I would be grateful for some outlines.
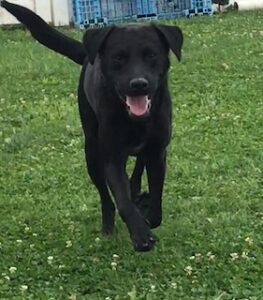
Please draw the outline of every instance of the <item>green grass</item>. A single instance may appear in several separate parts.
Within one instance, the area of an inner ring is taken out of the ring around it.
[[[246,299],[263,299],[263,173],[263,11],[253,12],[177,20],[184,32],[185,38],[182,63],[178,64],[173,56],[170,74],[170,87],[173,98],[173,137],[169,147],[168,168],[164,193],[164,220],[162,226],[155,231],[160,240],[152,252],[143,254],[134,252],[125,226],[118,217],[116,232],[113,237],[103,237],[100,232],[100,210],[98,195],[86,174],[83,150],[83,139],[75,97],[80,67],[37,44],[28,33],[20,30],[8,31],[0,29],[0,272],[0,299],[99,299],[144,299],[149,300],[172,299],[207,299],[211,300]],[[66,33],[81,38],[81,33],[72,31]]]

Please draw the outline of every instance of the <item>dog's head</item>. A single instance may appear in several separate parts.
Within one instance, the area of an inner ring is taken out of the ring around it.
[[[154,103],[156,94],[163,81],[166,80],[166,76],[169,66],[169,50],[171,49],[178,59],[181,60],[181,50],[183,42],[183,36],[181,30],[176,26],[155,25],[141,25],[115,26],[98,29],[89,30],[85,33],[83,41],[89,57],[89,61],[92,65],[98,55],[100,59],[102,74],[116,94],[126,105],[128,111],[131,116],[142,117],[149,114],[151,107]]]

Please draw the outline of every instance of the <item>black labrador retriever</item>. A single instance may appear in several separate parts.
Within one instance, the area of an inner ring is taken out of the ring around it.
[[[183,36],[181,31],[177,26],[154,25],[136,25],[114,26],[86,31],[82,43],[65,36],[48,25],[38,16],[28,9],[2,0],[1,5],[11,13],[29,29],[34,38],[47,47],[64,55],[83,66],[81,73],[78,91],[78,99],[80,116],[85,138],[85,150],[88,172],[100,195],[102,215],[102,231],[107,234],[111,234],[114,228],[115,206],[108,189],[112,192],[119,214],[127,226],[136,251],[149,251],[154,245],[156,240],[150,229],[159,226],[162,220],[162,195],[166,165],[166,148],[170,140],[171,132],[171,101],[167,81],[167,74],[169,67],[169,50],[171,49],[180,61]],[[134,170],[129,181],[126,171],[126,163],[129,155],[137,156]],[[147,173],[149,193],[141,193],[141,178],[145,167]]]

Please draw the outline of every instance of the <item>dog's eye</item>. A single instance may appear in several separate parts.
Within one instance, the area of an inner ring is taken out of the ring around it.
[[[157,56],[157,54],[153,51],[148,49],[143,52],[145,53],[143,53],[145,58],[147,59],[151,59],[152,60],[156,58]]]
[[[119,63],[123,62],[126,58],[126,55],[122,54],[117,54],[113,56],[113,58],[114,62]]]
[[[147,55],[147,57],[153,59],[154,57],[155,59],[157,55],[155,55],[157,54],[153,52],[149,52]]]

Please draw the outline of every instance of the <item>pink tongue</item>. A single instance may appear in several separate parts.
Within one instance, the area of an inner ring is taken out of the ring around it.
[[[126,104],[127,104],[129,108],[131,113],[137,116],[141,116],[145,114],[147,111],[147,96],[140,96],[134,97],[126,96]]]

